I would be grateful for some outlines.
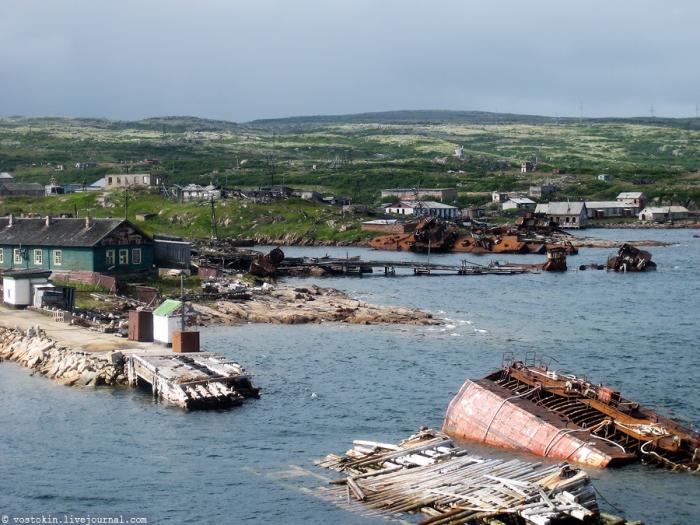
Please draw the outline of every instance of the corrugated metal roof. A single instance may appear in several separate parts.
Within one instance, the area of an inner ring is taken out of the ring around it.
[[[86,223],[85,219],[68,218],[51,218],[47,227],[44,218],[12,218],[12,226],[9,226],[9,217],[1,217],[0,222],[0,245],[15,245],[82,247],[93,247],[123,223],[127,223],[138,231],[136,227],[124,219],[112,219],[96,218],[90,219],[90,228],[85,228]]]
[[[637,199],[641,197],[642,197],[643,193],[641,192],[622,192],[616,197],[619,199]]]
[[[535,211],[537,213],[543,213],[551,215],[580,215],[583,211],[585,207],[585,202],[552,202],[545,204],[538,204]]]
[[[647,207],[643,209],[641,213],[652,213],[656,214],[673,213],[687,213],[688,209],[682,206],[664,206],[660,207]]]
[[[585,204],[588,209],[599,208],[627,208],[634,209],[635,205],[634,204],[615,201],[586,201]]]
[[[182,302],[177,300],[171,299],[166,299],[158,308],[153,311],[153,315],[160,316],[167,316],[172,314],[176,311],[182,306]]]
[[[21,191],[44,191],[44,186],[38,183],[31,183],[15,182],[1,181],[0,186],[4,187],[8,191],[12,192]]]
[[[456,207],[434,201],[401,201],[400,204],[407,207],[414,208],[424,208],[428,209],[432,208],[435,209],[439,208],[452,209],[456,209]],[[395,207],[393,206],[387,206],[390,207]]]

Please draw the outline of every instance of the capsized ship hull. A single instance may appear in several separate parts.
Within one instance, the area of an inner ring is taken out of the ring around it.
[[[584,379],[551,371],[544,365],[529,365],[513,360],[505,362],[503,369],[479,380],[467,380],[449,405],[443,425],[443,432],[455,438],[479,442],[493,446],[521,451],[555,459],[568,460],[595,467],[608,467],[639,459],[676,470],[700,471],[700,434],[623,397],[612,389],[591,383]]]

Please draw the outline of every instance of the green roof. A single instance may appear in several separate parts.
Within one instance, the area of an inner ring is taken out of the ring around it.
[[[172,299],[167,299],[156,309],[153,311],[153,315],[162,316],[167,316],[173,313],[180,308],[182,304],[181,301],[176,300]]]

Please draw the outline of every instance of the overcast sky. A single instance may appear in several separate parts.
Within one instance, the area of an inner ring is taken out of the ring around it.
[[[584,116],[623,116],[650,115],[652,105],[657,116],[694,116],[700,100],[700,4],[697,0],[635,1],[591,0],[185,0],[0,0],[0,115],[52,115],[104,117],[126,119],[168,115],[189,115],[238,121],[298,115],[349,113],[401,109],[452,109],[578,116],[582,105]]]

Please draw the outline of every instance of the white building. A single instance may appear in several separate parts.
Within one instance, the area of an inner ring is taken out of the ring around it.
[[[172,344],[172,336],[173,332],[183,330],[182,323],[182,302],[171,299],[166,299],[159,307],[153,311],[153,333],[154,341],[163,344],[168,345]]]
[[[588,216],[585,202],[551,202],[546,204],[539,204],[536,206],[535,213],[542,213],[553,220],[562,228],[584,228],[587,226]]]
[[[456,217],[459,211],[457,207],[433,201],[399,201],[385,207],[385,213],[403,215],[429,216],[433,216],[445,219],[450,219]]]
[[[25,270],[7,271],[2,274],[3,284],[3,302],[8,305],[17,308],[23,308],[33,304],[34,289],[38,286],[45,286],[51,273],[50,271],[38,270],[29,269],[31,270]]]
[[[180,196],[180,200],[184,202],[189,201],[204,201],[217,200],[221,199],[222,191],[213,185],[202,186],[195,184],[189,184],[178,189]]]
[[[502,204],[502,210],[534,210],[536,206],[536,202],[526,197],[518,198],[520,197],[515,197],[508,200]]]
[[[663,207],[645,207],[638,215],[640,221],[645,222],[664,222],[688,218],[689,211],[684,206],[665,206]]]
[[[604,182],[608,182],[610,177],[609,176],[608,174],[599,174],[597,177],[598,180]]]
[[[492,197],[492,202],[497,203],[503,203],[509,200],[509,194],[505,192],[503,192],[493,191],[491,195]]]

